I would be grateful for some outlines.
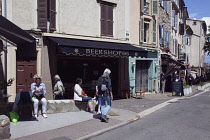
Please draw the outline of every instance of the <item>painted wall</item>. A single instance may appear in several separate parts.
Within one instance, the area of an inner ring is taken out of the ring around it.
[[[190,65],[196,67],[203,67],[204,63],[204,53],[203,48],[205,43],[205,39],[204,34],[202,27],[202,22],[204,21],[193,20],[189,19],[188,21],[187,19],[187,24],[192,28],[193,32],[192,38],[191,40],[190,59]],[[196,22],[196,25],[194,25],[194,22]]]
[[[56,13],[57,11],[56,20],[56,32],[61,33],[79,35],[98,37],[100,37],[100,4],[95,0],[88,0],[90,1],[84,0],[56,0]],[[14,1],[7,1],[7,15],[10,20],[20,27],[25,30],[37,30],[37,0],[24,1],[26,0],[16,0]],[[129,29],[128,23],[125,22],[128,17],[128,13],[125,12],[125,8],[129,6],[124,4],[129,4],[129,0],[114,0],[110,2],[112,2],[117,4],[113,11],[114,29],[114,39],[120,39],[125,40],[126,36],[126,27],[128,31]],[[109,1],[111,0],[103,0],[105,1]]]
[[[129,39],[130,43],[135,44],[139,44],[140,40],[139,41],[140,37],[139,39],[140,32],[139,34],[140,28],[139,30],[140,14],[140,1],[138,0],[133,0],[130,4],[130,14],[133,16],[130,16],[130,41]]]

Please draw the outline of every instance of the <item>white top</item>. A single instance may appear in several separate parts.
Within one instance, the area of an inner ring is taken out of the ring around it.
[[[35,93],[37,97],[38,96],[39,96],[43,94],[45,97],[46,93],[46,88],[44,83],[40,83],[39,87],[35,82],[31,84],[31,90],[34,95],[34,91],[37,90],[41,90],[44,92]]]
[[[81,95],[82,91],[82,89],[80,85],[79,84],[75,84],[74,91],[74,100],[81,101],[82,101],[82,97],[78,96],[78,94]]]

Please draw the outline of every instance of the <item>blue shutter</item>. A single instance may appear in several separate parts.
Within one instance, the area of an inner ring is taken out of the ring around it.
[[[163,42],[162,40],[163,36],[163,31],[162,33],[163,28],[162,24],[159,24],[159,42],[162,46]]]
[[[168,1],[166,1],[165,9],[168,14],[169,6]]]

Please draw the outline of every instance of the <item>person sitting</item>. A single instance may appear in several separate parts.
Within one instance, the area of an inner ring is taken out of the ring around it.
[[[54,96],[54,100],[57,100],[64,99],[64,95],[63,97],[65,91],[64,87],[59,75],[55,75],[54,77],[55,81],[55,84],[53,92]]]
[[[42,105],[42,114],[44,118],[48,118],[47,117],[46,113],[47,101],[45,97],[46,93],[46,89],[45,84],[41,82],[42,77],[37,74],[34,75],[34,81],[35,79],[34,83],[31,84],[31,89],[33,96],[32,101],[33,99],[34,112],[34,116],[37,120],[38,116],[38,109],[39,101]]]
[[[81,78],[77,78],[76,81],[76,83],[74,87],[74,99],[75,101],[84,102],[88,102],[88,108],[90,109],[90,113],[93,113],[95,115],[96,113],[94,109],[93,111],[92,102],[92,98],[87,96],[87,94],[85,94],[85,93],[81,87],[82,81],[82,79]]]

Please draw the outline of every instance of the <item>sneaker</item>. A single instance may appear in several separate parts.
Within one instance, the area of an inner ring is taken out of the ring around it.
[[[102,111],[98,110],[97,114],[101,114],[101,112]]]
[[[93,114],[96,115],[97,114],[96,111],[92,110],[92,111],[89,112]]]
[[[106,116],[102,115],[101,117],[102,121],[108,123],[108,118],[107,120]]]
[[[44,116],[42,117],[47,118],[47,115],[45,114],[42,115]]]
[[[37,121],[38,119],[38,115],[34,115],[34,117]]]

